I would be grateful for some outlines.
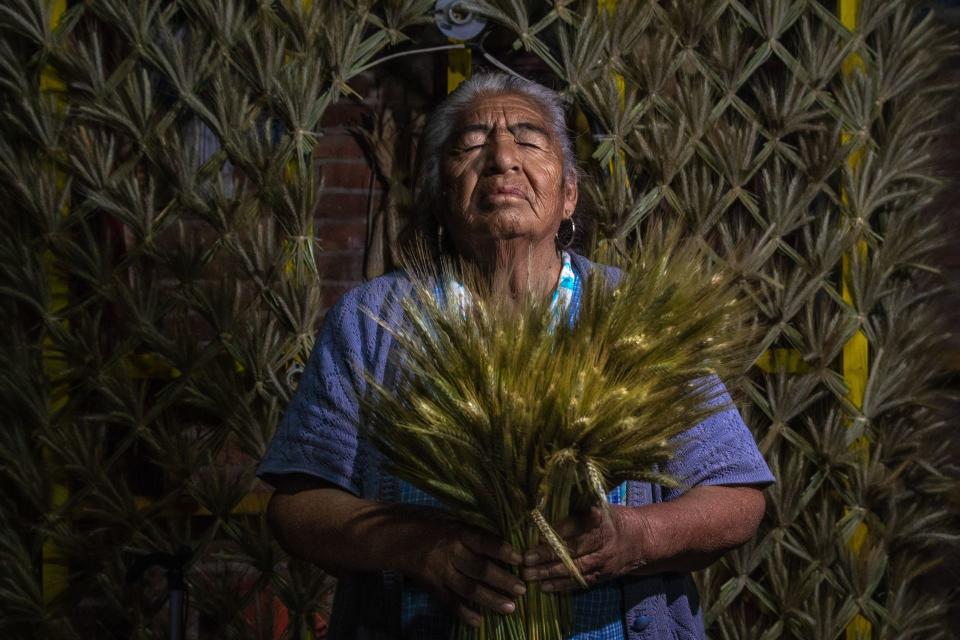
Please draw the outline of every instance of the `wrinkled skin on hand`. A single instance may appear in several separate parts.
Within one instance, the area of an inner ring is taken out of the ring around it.
[[[589,586],[626,575],[697,571],[709,566],[726,552],[741,545],[754,536],[764,513],[765,503],[762,490],[750,485],[696,486],[675,500],[634,507],[610,504],[605,510],[597,507],[568,519],[558,525],[557,530],[570,549],[573,560]],[[527,580],[539,580],[544,591],[567,591],[581,588],[548,546],[541,545],[527,550],[521,575]]]
[[[502,614],[512,614],[515,610],[514,597],[524,594],[526,590],[524,583],[510,571],[507,565],[519,566],[523,560],[521,554],[508,544],[481,530],[471,527],[445,522],[426,526],[422,540],[421,551],[413,561],[407,574],[424,587],[440,602],[450,608],[462,620],[473,627],[481,624],[481,610],[486,609]]]
[[[574,562],[589,587],[627,574],[642,566],[643,562],[639,557],[631,557],[631,549],[637,546],[626,542],[624,517],[626,512],[624,507],[610,506],[605,509],[594,507],[585,513],[576,515],[565,520],[557,527],[558,534],[565,540]],[[543,591],[552,592],[576,590],[582,588],[548,545],[538,545],[527,550],[524,557],[525,566],[521,573],[525,580],[540,580]]]

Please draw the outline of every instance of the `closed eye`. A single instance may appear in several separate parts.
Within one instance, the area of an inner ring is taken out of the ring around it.
[[[464,152],[482,148],[486,146],[486,141],[481,143],[467,144],[461,144],[458,150]],[[515,143],[520,146],[538,149],[542,149],[542,146],[538,143],[515,139]]]
[[[514,134],[514,138],[517,143],[522,146],[539,149],[547,148],[549,137],[546,131],[542,128],[532,123],[525,122],[521,122],[511,126],[510,131]]]

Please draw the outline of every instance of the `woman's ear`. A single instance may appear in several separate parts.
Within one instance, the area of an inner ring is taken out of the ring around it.
[[[575,211],[578,199],[578,180],[575,172],[569,172],[564,179],[562,187],[563,191],[563,219],[567,219],[571,217]]]

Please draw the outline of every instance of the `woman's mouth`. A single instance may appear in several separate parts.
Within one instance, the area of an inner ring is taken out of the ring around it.
[[[522,189],[514,187],[503,187],[487,192],[484,199],[491,201],[495,201],[522,200],[526,197],[525,193]]]

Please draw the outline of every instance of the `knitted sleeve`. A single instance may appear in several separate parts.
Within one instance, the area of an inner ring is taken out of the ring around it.
[[[698,485],[719,485],[748,484],[765,486],[775,481],[756,444],[752,435],[720,379],[715,377],[704,383],[713,386],[710,403],[724,408],[676,438],[677,449],[673,458],[665,467],[665,471],[679,481],[679,487],[664,490],[664,499],[669,500]]]
[[[359,401],[366,388],[366,374],[382,381],[392,338],[377,319],[395,320],[396,311],[396,277],[383,276],[347,292],[327,314],[295,393],[258,468],[257,475],[268,483],[277,475],[300,473],[322,479],[357,495],[362,494],[364,448],[359,435]]]

